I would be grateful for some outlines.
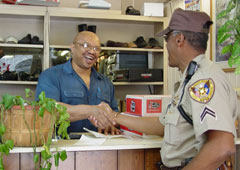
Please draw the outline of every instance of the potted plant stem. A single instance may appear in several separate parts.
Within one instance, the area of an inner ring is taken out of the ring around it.
[[[67,157],[66,150],[60,152],[56,151],[54,155],[50,152],[50,147],[54,130],[57,134],[63,138],[69,138],[67,132],[67,128],[70,124],[69,117],[65,107],[59,104],[54,100],[46,97],[43,91],[39,96],[39,101],[31,101],[23,99],[21,96],[12,96],[8,94],[3,95],[0,104],[1,111],[0,120],[0,134],[1,138],[0,151],[0,170],[4,169],[3,160],[3,154],[8,155],[11,149],[15,146],[29,146],[33,147],[34,157],[35,169],[46,170],[50,170],[52,165],[51,158],[54,157],[55,166],[58,167],[60,158],[63,162]],[[29,89],[25,89],[26,99],[34,98],[33,92]],[[39,154],[36,153],[36,146],[42,146],[41,157],[41,162],[39,165]],[[57,133],[56,130],[56,126],[58,128]]]

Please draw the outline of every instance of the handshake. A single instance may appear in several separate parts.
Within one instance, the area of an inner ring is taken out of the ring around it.
[[[103,102],[102,101],[99,105],[95,106],[94,107],[95,110],[92,115],[88,118],[93,125],[101,129],[105,129],[111,126],[117,125],[115,120],[117,116],[118,112],[114,112],[109,105]]]

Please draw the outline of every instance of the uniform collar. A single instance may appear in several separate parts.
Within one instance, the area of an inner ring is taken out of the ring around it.
[[[197,56],[192,60],[198,63],[204,58],[205,58],[205,54],[201,54]],[[186,73],[188,67],[187,66],[182,74],[180,71],[181,83],[184,81]]]
[[[72,59],[69,59],[64,65],[63,69],[64,73],[69,74],[75,73],[75,71],[73,69],[71,61],[72,63]],[[103,79],[103,75],[102,75],[95,70],[96,69],[92,67],[91,70],[91,76],[95,76],[94,77],[99,79]]]

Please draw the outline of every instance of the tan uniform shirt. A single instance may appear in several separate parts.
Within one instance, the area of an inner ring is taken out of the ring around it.
[[[237,97],[226,76],[223,71],[218,68],[210,61],[205,58],[205,55],[200,55],[194,59],[198,64],[199,66],[197,70],[185,87],[184,94],[181,103],[185,111],[193,120],[193,126],[188,123],[180,114],[177,108],[181,95],[183,92],[183,82],[185,78],[186,69],[184,72],[181,81],[175,84],[175,93],[172,98],[171,105],[165,114],[160,116],[160,122],[165,125],[164,136],[164,140],[161,151],[161,157],[164,164],[169,167],[180,166],[182,161],[188,158],[193,157],[198,153],[206,139],[205,132],[209,130],[216,130],[230,132],[236,137],[236,132],[234,122],[237,116]]]

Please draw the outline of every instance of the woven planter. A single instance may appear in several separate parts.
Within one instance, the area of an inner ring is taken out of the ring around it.
[[[42,141],[41,136],[43,137],[45,141],[47,141],[48,135],[49,129],[50,131],[51,120],[51,116],[49,112],[45,111],[43,119],[37,114],[38,112],[38,108],[40,107],[36,107],[35,112],[31,106],[25,106],[25,119],[24,118],[23,112],[20,106],[13,106],[12,108],[4,113],[4,123],[6,127],[6,131],[4,135],[4,139],[7,140],[12,139],[14,142],[14,146],[33,146],[34,143],[35,145],[34,124],[34,114],[36,114],[35,128],[36,136],[37,136],[36,145],[39,146],[43,145]],[[26,125],[25,121],[26,119],[27,125],[28,123],[29,129]],[[32,142],[31,144],[30,135],[32,136]],[[52,136],[51,134],[50,137]]]

